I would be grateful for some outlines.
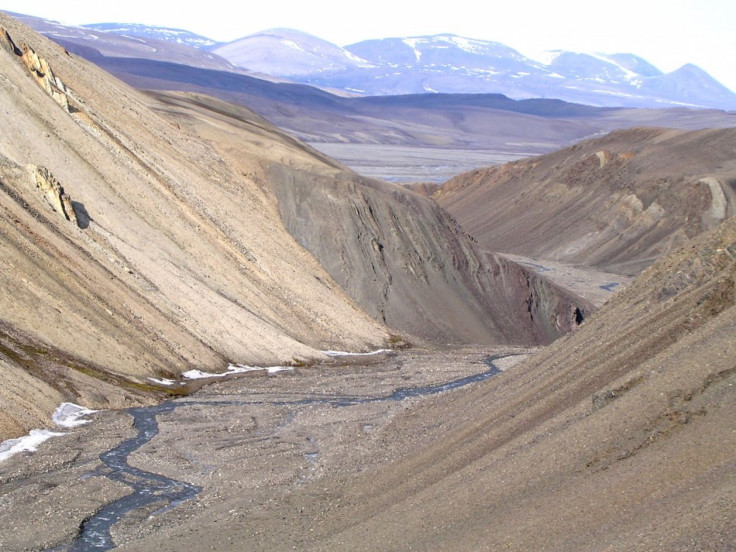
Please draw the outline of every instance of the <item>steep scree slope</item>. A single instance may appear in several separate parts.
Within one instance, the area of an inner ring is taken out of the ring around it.
[[[121,406],[140,399],[149,376],[174,376],[191,367],[215,370],[224,368],[228,362],[279,363],[322,356],[318,350],[332,348],[359,350],[383,345],[388,333],[359,309],[282,227],[274,201],[240,170],[236,170],[205,143],[163,119],[149,108],[150,100],[90,64],[65,53],[63,49],[0,14],[0,24],[4,29],[1,52],[0,109],[4,121],[0,128],[0,248],[3,261],[0,270],[0,350],[4,381],[13,381],[20,366],[44,383],[3,385],[2,409],[6,414],[0,433],[5,438],[41,424],[44,418],[27,416],[29,403],[48,414],[58,399],[79,400],[92,407]],[[38,362],[46,350],[51,370]],[[47,390],[53,401],[34,396]],[[127,387],[110,392],[127,380]]]
[[[433,202],[391,186],[364,181],[277,130],[244,108],[201,97],[143,95],[1,14],[3,36],[0,111],[4,118],[0,136],[1,299],[2,368],[13,383],[2,390],[2,437],[13,436],[43,422],[60,398],[102,408],[128,405],[151,395],[150,376],[175,376],[192,367],[216,370],[230,362],[272,364],[321,358],[323,349],[361,350],[385,345],[389,332],[361,309],[400,331],[443,342],[546,342],[570,328],[589,307],[514,264],[486,256]]]
[[[376,464],[355,476],[340,474],[303,486],[261,515],[258,524],[238,534],[246,548],[251,541],[278,550],[296,543],[303,550],[490,550],[731,550],[736,537],[736,486],[733,475],[736,444],[733,422],[736,410],[736,219],[731,218],[709,233],[650,267],[629,287],[606,304],[578,329],[536,354],[529,361],[468,390],[437,396],[415,405],[385,428],[375,452]],[[406,454],[402,437],[419,435],[426,446]]]

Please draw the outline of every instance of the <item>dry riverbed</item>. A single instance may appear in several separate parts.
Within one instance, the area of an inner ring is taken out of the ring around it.
[[[257,542],[261,526],[274,530],[274,513],[287,506],[290,493],[327,476],[346,476],[409,454],[429,437],[431,430],[417,420],[417,431],[393,435],[391,421],[397,416],[411,416],[414,408],[438,390],[437,386],[490,370],[486,362],[489,355],[514,355],[528,351],[505,348],[440,352],[409,350],[364,357],[337,357],[320,365],[269,374],[261,372],[238,375],[205,386],[156,416],[159,433],[127,458],[130,466],[202,489],[194,498],[172,506],[164,497],[153,499],[127,514],[109,530],[114,546],[124,550],[175,550],[184,545],[210,539],[213,549],[229,550],[228,539],[245,530],[251,542]],[[91,423],[44,442],[35,453],[21,453],[0,464],[0,550],[70,550],[82,524],[107,504],[131,493],[134,475],[122,475],[122,482],[109,479],[112,468],[102,463],[99,456],[136,435],[132,417],[125,411],[104,411],[90,416]],[[513,356],[495,361],[502,370],[525,356]],[[449,400],[464,389],[444,391]],[[109,549],[88,544],[78,549]],[[424,388],[426,393],[411,391]]]

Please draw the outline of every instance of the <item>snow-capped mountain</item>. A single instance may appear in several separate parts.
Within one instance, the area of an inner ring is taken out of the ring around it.
[[[108,32],[133,37],[162,41],[171,42],[199,49],[206,49],[216,46],[218,42],[206,37],[184,30],[158,26],[150,26],[141,24],[129,23],[97,23],[82,25],[82,27],[98,31]]]
[[[529,60],[513,49],[499,43],[465,38],[449,34],[407,38],[393,38],[369,40],[346,46],[346,50],[378,65],[397,67],[449,68],[462,67],[468,70],[493,71],[501,68],[509,70],[529,64]]]
[[[152,59],[233,72],[250,71],[325,88],[368,96],[428,93],[502,94],[514,99],[545,98],[605,107],[665,107],[680,106],[736,110],[736,95],[697,66],[689,64],[669,73],[664,73],[642,58],[630,53],[598,54],[551,51],[538,60],[531,59],[503,44],[449,34],[368,40],[342,47],[303,32],[289,29],[270,29],[224,44],[184,30],[135,24],[103,23],[75,27],[19,14],[12,14],[71,50],[89,56],[89,48],[105,56]]]
[[[684,106],[736,110],[736,95],[700,69],[689,64],[667,75],[642,58],[632,54],[593,54],[558,51],[551,52],[542,60],[534,60],[503,44],[446,34],[415,37],[368,40],[341,48],[318,38],[296,31],[279,29],[256,34],[216,48],[215,52],[235,64],[253,70],[318,86],[370,95],[387,95],[421,93],[500,93],[516,99],[538,98],[554,98],[597,106],[659,107]]]
[[[213,52],[234,64],[252,71],[265,73],[280,77],[299,78],[314,75],[372,68],[373,65],[348,51],[327,41],[299,31],[288,29],[272,29],[248,36],[215,48]]]

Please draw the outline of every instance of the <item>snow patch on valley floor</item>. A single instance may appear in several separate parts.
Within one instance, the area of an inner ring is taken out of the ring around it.
[[[71,428],[87,424],[91,422],[91,420],[82,419],[83,417],[97,412],[97,410],[92,410],[82,406],[71,403],[65,402],[58,407],[52,416],[52,420],[57,426],[65,428]]]
[[[65,435],[64,433],[35,429],[30,431],[29,435],[19,438],[6,440],[0,443],[0,462],[3,462],[12,456],[21,452],[35,452],[40,444],[52,437]]]
[[[225,373],[210,373],[195,369],[182,373],[182,377],[186,379],[193,379],[216,378],[223,377],[234,374],[258,371],[265,371],[270,374],[282,371],[292,371],[294,367],[286,366],[261,367],[242,365],[230,365]]]
[[[383,353],[391,352],[391,349],[380,349],[375,351],[363,353],[357,353],[340,351],[330,350],[320,351],[325,355],[333,357],[344,356],[368,356],[375,355]]]
[[[26,436],[7,440],[0,443],[0,463],[15,455],[22,452],[35,452],[40,444],[52,437],[67,435],[65,432],[58,432],[45,429],[34,429]],[[63,428],[72,428],[92,422],[81,418],[91,414],[98,412],[76,404],[65,402],[60,405],[55,411],[52,416],[52,420],[56,426]]]

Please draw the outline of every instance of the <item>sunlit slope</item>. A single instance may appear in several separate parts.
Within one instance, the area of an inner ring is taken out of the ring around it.
[[[591,265],[621,273],[636,274],[658,257],[736,213],[736,129],[713,129],[688,132],[661,128],[636,128],[612,133],[602,138],[586,141],[551,154],[466,173],[448,181],[434,197],[459,220],[462,225],[485,246],[493,250]]]
[[[363,179],[273,127],[247,109],[206,97],[178,93],[143,95],[7,18],[3,18],[3,93],[0,100],[7,121],[1,132],[4,278],[1,322],[9,363],[44,381],[43,399],[29,401],[47,413],[60,396],[94,407],[121,406],[151,393],[149,376],[174,376],[190,368],[221,369],[229,363],[283,364],[321,358],[323,349],[364,350],[388,345],[396,332],[411,340],[447,343],[546,343],[571,329],[591,310],[590,305],[509,261],[483,251],[437,204],[394,185]],[[16,421],[29,412],[25,385],[17,385],[6,409]],[[9,423],[9,435],[31,426],[27,422]],[[40,369],[40,358],[47,354],[51,369]]]
[[[80,394],[79,377],[110,381],[119,376],[144,384],[147,376],[174,375],[192,367],[223,369],[228,362],[279,363],[321,356],[318,350],[332,348],[359,350],[384,345],[388,333],[355,306],[322,268],[283,228],[274,200],[239,165],[237,169],[205,142],[160,117],[148,107],[153,101],[7,18],[0,15],[0,26],[7,30],[0,49],[2,73],[0,101],[3,123],[0,132],[0,210],[2,265],[0,272],[0,316],[6,362],[17,364],[37,350],[54,350],[60,354],[58,373],[35,373],[69,400]],[[104,391],[84,394],[89,406],[105,406],[109,396]],[[17,397],[8,399],[10,411],[20,403]],[[123,392],[115,404],[124,404]]]

